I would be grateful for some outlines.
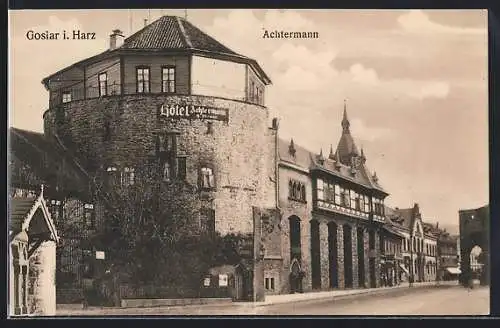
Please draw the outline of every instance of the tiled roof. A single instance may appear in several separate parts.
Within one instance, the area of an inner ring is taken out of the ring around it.
[[[299,145],[294,142],[293,147],[295,150],[295,157],[290,152],[290,147],[291,141],[286,141],[280,138],[279,141],[279,156],[281,161],[295,165],[305,170],[318,169],[328,172],[328,173],[342,178],[363,186],[367,188],[376,189],[386,193],[379,183],[374,181],[373,180],[366,165],[362,165],[354,176],[351,173],[351,169],[349,166],[342,164],[337,168],[335,161],[329,158],[324,158],[322,165],[319,161],[319,154],[316,154]]]
[[[388,219],[387,222],[394,226],[398,226],[408,230],[411,228],[413,221],[413,208],[400,209],[398,208],[391,208],[385,205],[385,214]]]
[[[11,127],[9,132],[10,146],[10,151],[14,165],[22,165],[28,167],[31,174],[35,176],[34,181],[29,181],[37,185],[44,183],[50,187],[57,183],[64,189],[68,191],[77,191],[81,192],[86,190],[86,177],[73,165],[72,161],[65,159],[70,155],[61,150],[56,147],[55,142],[48,139],[41,133],[13,128]],[[13,173],[11,183],[18,183],[17,176]]]
[[[29,198],[12,198],[9,203],[9,213],[10,221],[9,226],[11,231],[17,232],[22,230],[22,225],[27,215],[33,207],[36,199],[31,197]]]
[[[201,30],[183,18],[175,16],[163,16],[125,39],[121,46],[111,50],[107,50],[100,54],[83,60],[53,74],[41,81],[46,85],[51,78],[61,72],[71,67],[82,65],[89,61],[98,61],[107,56],[111,56],[130,51],[150,51],[171,50],[207,53],[222,55],[230,60],[237,60],[248,64],[255,68],[266,84],[270,84],[271,80],[255,60],[239,54],[230,49]]]
[[[174,16],[163,16],[157,20],[125,39],[121,48],[126,49],[194,49],[243,57],[222,44],[199,29],[183,18]]]

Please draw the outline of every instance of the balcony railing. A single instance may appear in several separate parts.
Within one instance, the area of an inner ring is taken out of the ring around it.
[[[137,83],[126,83],[122,84],[117,82],[113,83],[108,83],[105,90],[95,85],[88,85],[84,87],[82,83],[69,87],[59,89],[51,92],[51,106],[55,106],[64,103],[70,103],[76,101],[89,99],[102,98],[121,95],[146,95],[150,94],[159,95],[183,95],[187,94],[187,90],[179,90],[179,85],[174,92],[165,91],[166,85],[160,82],[151,82],[139,87]],[[207,85],[198,83],[193,83],[193,87],[198,89],[193,95],[203,95],[231,99],[239,101],[243,101],[259,105],[263,105],[262,99],[256,99],[243,95],[244,91],[224,86]],[[68,92],[72,96],[66,95]],[[187,89],[185,86],[183,89]]]

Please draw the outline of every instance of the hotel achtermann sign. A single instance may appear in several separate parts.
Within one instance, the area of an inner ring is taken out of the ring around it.
[[[227,108],[220,108],[205,106],[201,106],[183,103],[177,104],[162,104],[159,110],[159,116],[163,118],[170,119],[178,119],[201,120],[214,120],[223,121],[227,122],[229,118],[229,112]]]

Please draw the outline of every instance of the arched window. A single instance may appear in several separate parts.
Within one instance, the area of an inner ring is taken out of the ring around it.
[[[301,200],[305,201],[306,199],[306,194],[305,187],[303,184],[301,187]]]
[[[294,188],[293,183],[290,179],[289,184],[289,197],[292,198],[293,198],[293,192]]]

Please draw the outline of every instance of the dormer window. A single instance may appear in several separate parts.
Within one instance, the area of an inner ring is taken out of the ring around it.
[[[63,91],[62,98],[62,102],[65,103],[71,102],[72,98],[71,92],[69,91],[65,91],[64,93]]]

